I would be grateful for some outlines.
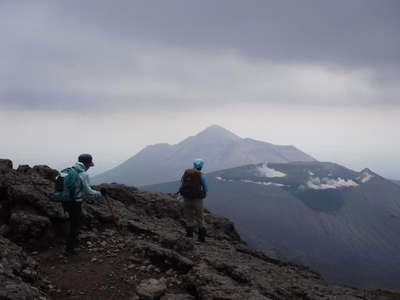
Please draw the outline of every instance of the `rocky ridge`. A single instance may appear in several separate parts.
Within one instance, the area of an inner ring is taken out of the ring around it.
[[[95,188],[105,187],[108,192],[108,198],[118,218],[120,226],[116,227],[105,199],[96,202],[88,200],[83,204],[84,224],[81,239],[80,256],[64,257],[62,253],[62,236],[65,230],[66,218],[59,204],[49,201],[57,171],[44,166],[12,168],[12,161],[0,159],[0,299],[183,299],[347,299],[400,299],[400,293],[380,290],[366,290],[329,286],[321,279],[320,275],[303,266],[281,261],[268,252],[252,249],[243,242],[230,221],[206,211],[207,243],[201,244],[183,237],[182,203],[167,194],[153,193],[118,184],[105,184]]]

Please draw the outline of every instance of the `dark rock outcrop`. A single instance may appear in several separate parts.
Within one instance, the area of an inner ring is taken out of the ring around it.
[[[5,173],[6,173],[10,172],[13,168],[13,164],[11,160],[7,159],[0,159],[0,174]]]
[[[396,299],[400,294],[382,291],[375,291],[329,286],[321,279],[320,275],[303,266],[282,261],[265,252],[250,248],[241,239],[231,221],[205,211],[205,218],[208,235],[207,243],[201,244],[185,238],[182,217],[182,203],[167,194],[147,192],[136,188],[117,184],[104,184],[95,188],[105,188],[109,196],[98,201],[87,199],[83,205],[84,223],[81,239],[85,266],[79,272],[98,267],[100,271],[93,269],[92,273],[103,272],[108,259],[110,259],[108,275],[118,279],[115,284],[129,284],[128,291],[133,291],[129,299],[233,299],[347,299]],[[0,299],[40,299],[44,293],[55,299],[66,299],[72,295],[78,295],[79,299],[107,299],[112,296],[97,296],[117,289],[114,283],[108,288],[99,289],[96,282],[85,281],[85,286],[93,286],[83,291],[62,290],[49,283],[47,290],[41,283],[45,276],[51,281],[60,275],[62,285],[66,283],[69,265],[62,259],[62,273],[57,275],[55,267],[41,266],[47,270],[45,274],[38,268],[38,264],[23,251],[21,247],[30,251],[38,249],[45,254],[41,261],[58,261],[59,252],[52,253],[49,249],[58,249],[62,247],[59,227],[65,223],[66,218],[60,204],[51,202],[51,194],[54,185],[53,178],[57,173],[44,167],[9,169],[10,163],[0,163],[4,171],[0,177],[0,209],[1,215],[0,234]],[[107,201],[112,206],[120,226],[116,228]],[[72,278],[76,278],[79,263],[71,266]],[[122,268],[120,273],[115,273],[119,262]]]
[[[24,253],[22,249],[10,241],[0,236],[0,299],[11,300],[40,299],[42,296],[38,289],[32,286],[37,282],[38,278],[37,268],[38,266],[35,261]]]
[[[12,232],[11,232],[13,240],[17,241],[21,241],[24,243],[34,243],[36,239],[39,239],[43,237],[43,235],[47,233],[50,227],[51,223],[48,217],[38,215],[27,212],[18,211],[12,213],[9,219],[9,227],[11,228]]]
[[[54,181],[57,176],[60,173],[56,170],[52,169],[49,167],[45,165],[39,165],[35,166],[32,168],[27,165],[21,165],[17,168],[17,172],[24,174],[31,175],[37,175],[45,179],[52,181]]]

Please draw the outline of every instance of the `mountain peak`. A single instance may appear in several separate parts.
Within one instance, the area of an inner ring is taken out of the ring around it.
[[[369,168],[365,168],[360,172],[363,173],[367,173],[374,174],[374,172],[372,172]]]
[[[196,157],[201,157],[207,161],[207,172],[219,170],[267,161],[271,162],[314,161],[314,159],[306,154],[294,148],[287,148],[259,141],[250,142],[249,140],[243,139],[232,132],[218,125],[212,125],[193,136],[191,136],[174,145],[160,144],[151,147],[147,147],[118,166],[108,171],[93,178],[92,182],[98,183],[107,182],[116,182],[134,185],[146,185],[176,180],[181,177],[181,172],[191,164],[191,160]]]
[[[232,132],[218,125],[211,125],[196,135],[196,137],[216,138],[221,139],[231,139],[236,140],[241,138]]]

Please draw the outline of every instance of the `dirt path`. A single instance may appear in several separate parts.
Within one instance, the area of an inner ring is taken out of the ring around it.
[[[112,231],[107,231],[103,234],[86,236],[82,241],[78,256],[67,257],[63,255],[63,248],[59,245],[45,251],[37,253],[34,257],[40,264],[41,273],[46,279],[46,284],[48,284],[48,293],[51,299],[86,299],[111,300],[132,299],[136,294],[136,287],[138,283],[144,279],[152,278],[159,279],[163,277],[163,273],[158,269],[150,264],[146,261],[139,261],[131,254],[126,242],[123,237]],[[141,236],[130,237],[130,239],[141,239]]]

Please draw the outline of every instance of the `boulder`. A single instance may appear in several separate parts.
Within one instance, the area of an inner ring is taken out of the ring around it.
[[[186,282],[189,288],[195,291],[200,299],[241,299],[264,300],[272,300],[264,295],[262,295],[255,287],[239,285],[237,281],[234,280],[222,272],[218,272],[213,268],[205,264],[200,264],[191,270],[186,277]]]
[[[55,181],[55,178],[59,175],[59,171],[50,168],[50,167],[43,165],[37,165],[32,168],[28,165],[21,165],[17,168],[17,172],[21,174],[29,175],[34,176],[39,176],[50,181]]]
[[[39,280],[37,270],[38,266],[36,262],[25,254],[22,249],[8,240],[0,236],[0,299],[5,300],[15,300],[38,299],[42,298],[38,288],[31,285]]]
[[[146,279],[148,280],[143,280],[137,287],[136,291],[140,298],[140,299],[147,300],[151,300],[158,299],[164,294],[167,289],[167,287],[164,281],[163,280],[151,279]]]
[[[29,175],[25,176],[12,176],[18,179],[10,178],[10,181],[15,180],[8,184],[7,191],[7,201],[11,210],[21,210],[30,211],[33,213],[50,218],[63,218],[64,214],[60,204],[52,202],[51,194],[54,190],[53,184],[49,181],[42,178],[36,175],[35,176]]]
[[[32,214],[28,212],[20,211],[12,212],[9,222],[10,229],[13,236],[13,240],[24,242],[31,240],[32,241],[37,241],[38,239],[45,238],[46,234],[50,227],[50,222],[49,218],[37,215]]]
[[[177,272],[182,273],[186,273],[195,265],[193,261],[186,257],[181,255],[173,250],[163,248],[158,245],[149,242],[139,241],[132,244],[132,250],[135,254],[139,254],[145,257],[151,259],[152,263],[162,268],[174,268]]]
[[[43,178],[51,181],[55,181],[56,178],[59,174],[60,173],[56,170],[52,169],[49,167],[45,165],[35,165],[32,170],[37,174]]]
[[[11,160],[7,159],[0,159],[0,174],[2,174],[7,173],[13,169],[13,164]]]
[[[172,249],[180,253],[183,253],[188,252],[194,250],[194,246],[193,239],[183,238],[181,236],[177,235],[169,234],[168,233],[161,237],[161,245],[164,247]]]
[[[31,172],[32,168],[29,165],[23,164],[25,165],[19,165],[17,169],[18,174],[19,173],[26,174],[29,172]]]

